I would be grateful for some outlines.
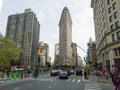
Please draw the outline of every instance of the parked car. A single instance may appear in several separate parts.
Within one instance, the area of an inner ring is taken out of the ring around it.
[[[61,71],[59,75],[59,78],[62,79],[68,79],[68,73],[65,71]]]

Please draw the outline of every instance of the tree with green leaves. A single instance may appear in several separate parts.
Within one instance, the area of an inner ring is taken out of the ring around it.
[[[10,60],[17,60],[20,52],[21,50],[21,49],[17,47],[16,43],[12,40],[6,37],[3,37],[0,33],[0,66],[5,69],[8,69],[10,66],[10,62],[9,64]]]

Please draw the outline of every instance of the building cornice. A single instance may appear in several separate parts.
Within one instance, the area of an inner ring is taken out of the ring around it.
[[[102,48],[100,49],[98,54],[97,55],[98,58],[99,56],[103,51],[104,50],[105,50],[109,47],[114,46],[112,45],[119,44],[120,42],[120,40],[115,41],[117,42],[112,42],[108,44],[107,44]]]
[[[68,13],[68,14],[70,21],[70,22],[72,26],[72,21],[69,11],[67,7],[64,7],[63,11],[62,12],[60,20],[58,25],[60,26],[60,25],[62,21],[63,15],[64,17],[64,12],[67,11]]]

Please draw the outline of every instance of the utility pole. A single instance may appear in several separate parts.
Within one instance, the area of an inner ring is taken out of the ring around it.
[[[82,50],[83,52],[87,54],[87,52],[81,47],[76,44],[76,46]],[[84,61],[86,62],[85,59]]]

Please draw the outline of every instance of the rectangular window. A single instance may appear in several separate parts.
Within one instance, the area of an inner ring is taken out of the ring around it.
[[[120,22],[118,21],[116,22],[115,23],[116,27],[119,28],[120,26]]]
[[[119,57],[120,55],[120,47],[118,47]]]
[[[112,42],[115,42],[115,34],[112,34]]]
[[[116,11],[114,14],[114,15],[115,20],[118,16],[118,13]]]
[[[113,10],[117,9],[116,8],[116,1],[113,5]]]
[[[112,7],[108,8],[108,12],[111,13],[112,12],[112,8],[110,8]]]
[[[117,38],[119,41],[120,37],[120,31],[118,32],[117,33]]]
[[[115,24],[112,24],[111,26],[111,30],[115,30],[116,28]]]
[[[108,6],[111,2],[111,0],[107,0]]]
[[[117,49],[116,47],[114,50],[116,56],[118,56]]]
[[[110,22],[114,21],[113,20],[113,16],[110,16],[109,19]]]

